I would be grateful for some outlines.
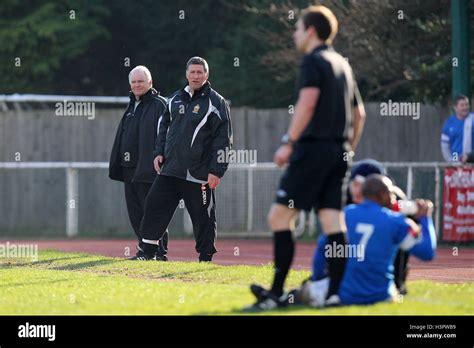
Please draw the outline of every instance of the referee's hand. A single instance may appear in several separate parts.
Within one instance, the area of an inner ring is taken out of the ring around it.
[[[285,144],[280,146],[280,147],[276,152],[274,156],[274,163],[278,165],[277,166],[281,167],[285,165],[289,162],[289,159],[293,151],[293,147],[289,144]]]
[[[162,162],[163,164],[164,157],[160,155],[158,157],[157,155],[155,159],[154,160],[154,167],[157,173],[160,174],[161,168]]]

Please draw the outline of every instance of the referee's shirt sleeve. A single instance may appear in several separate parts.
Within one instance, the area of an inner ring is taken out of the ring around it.
[[[313,87],[318,88],[321,86],[321,73],[318,68],[314,59],[311,55],[305,55],[302,60],[300,65],[300,69],[298,83],[298,92],[303,88],[309,87]]]
[[[356,80],[354,76],[353,78],[353,83],[354,89],[353,94],[354,92],[353,99],[353,106],[356,107],[362,104],[363,104],[362,96],[361,96]]]

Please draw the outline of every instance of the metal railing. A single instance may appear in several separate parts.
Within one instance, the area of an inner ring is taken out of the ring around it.
[[[407,168],[407,177],[406,194],[408,199],[412,199],[413,189],[413,168],[434,168],[435,172],[435,196],[434,203],[435,207],[434,214],[435,214],[434,219],[435,228],[439,236],[441,235],[439,227],[442,208],[441,200],[442,202],[441,191],[440,172],[441,168],[451,167],[456,166],[461,166],[461,163],[433,162],[385,162],[381,164],[387,169],[392,168]]]
[[[66,100],[70,102],[92,102],[108,104],[117,104],[128,103],[130,99],[126,96],[88,96],[66,95],[52,95],[30,94],[18,94],[6,95],[0,94],[0,102],[24,103],[31,102],[54,102]]]
[[[66,236],[71,237],[77,236],[79,232],[78,219],[78,196],[79,170],[86,169],[108,169],[108,162],[0,162],[0,169],[64,169],[66,177],[66,199],[67,203],[66,216]],[[268,236],[270,231],[265,232],[254,226],[257,219],[264,226],[266,222],[261,221],[266,215],[255,216],[256,209],[267,211],[269,207],[259,207],[256,198],[261,192],[256,190],[270,190],[269,186],[262,186],[269,184],[275,185],[276,172],[271,178],[264,178],[262,185],[257,187],[255,177],[261,170],[282,171],[274,163],[260,163],[248,165],[229,165],[229,172],[236,172],[239,176],[246,175],[246,217],[245,221],[246,231],[228,233],[224,234],[244,237],[253,236]],[[436,230],[440,233],[440,216],[442,207],[441,186],[441,169],[450,166],[455,166],[459,164],[433,162],[388,162],[382,163],[387,169],[400,168],[406,168],[406,193],[408,198],[412,198],[414,185],[414,170],[421,168],[433,168],[435,172],[435,190],[434,194],[435,214],[434,218]],[[310,226],[314,226],[314,214],[307,216],[302,212],[298,220],[297,235],[304,233],[308,218]],[[184,214],[183,226],[186,234],[192,235],[192,225],[188,214]],[[239,190],[244,189],[239,186]]]

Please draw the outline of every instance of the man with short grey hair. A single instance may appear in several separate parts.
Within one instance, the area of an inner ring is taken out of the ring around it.
[[[229,106],[225,99],[211,88],[209,81],[209,66],[202,57],[193,57],[186,63],[186,76],[188,85],[174,93],[168,100],[167,108],[159,122],[159,133],[156,144],[154,164],[157,175],[146,201],[144,217],[140,228],[146,260],[153,260],[162,243],[159,239],[163,236],[181,198],[184,201],[192,220],[196,245],[196,250],[199,254],[199,261],[209,262],[217,251],[215,247],[216,233],[216,213],[215,190],[228,167],[228,163],[219,160],[219,152],[230,148],[232,144],[232,131]]]
[[[166,99],[160,96],[158,91],[152,87],[152,77],[150,71],[144,66],[137,66],[129,72],[129,81],[131,89],[130,95],[130,101],[118,128],[110,158],[109,175],[111,179],[124,182],[126,204],[130,221],[136,235],[138,242],[136,258],[140,258],[143,253],[142,241],[139,232],[140,223],[143,218],[145,199],[156,176],[153,164],[153,152],[157,133],[158,121],[165,109]],[[166,262],[167,243],[168,235],[166,230],[160,248],[157,253],[157,258]]]

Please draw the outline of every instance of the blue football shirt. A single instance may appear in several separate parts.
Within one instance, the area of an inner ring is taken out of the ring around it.
[[[455,115],[451,115],[445,122],[443,127],[441,139],[442,143],[448,143],[450,150],[452,158],[460,159],[460,157],[463,153],[463,144],[464,124],[465,120],[459,120]],[[474,125],[472,131],[473,147],[474,145]]]
[[[393,285],[393,269],[394,259],[399,248],[406,244],[411,247],[409,239],[416,239],[410,234],[411,228],[405,221],[406,217],[396,212],[390,210],[370,200],[367,200],[358,205],[351,205],[345,208],[345,217],[348,233],[349,245],[358,250],[357,257],[353,256],[348,258],[343,278],[340,287],[339,294],[342,304],[368,304],[386,300],[390,297],[390,289]]]

